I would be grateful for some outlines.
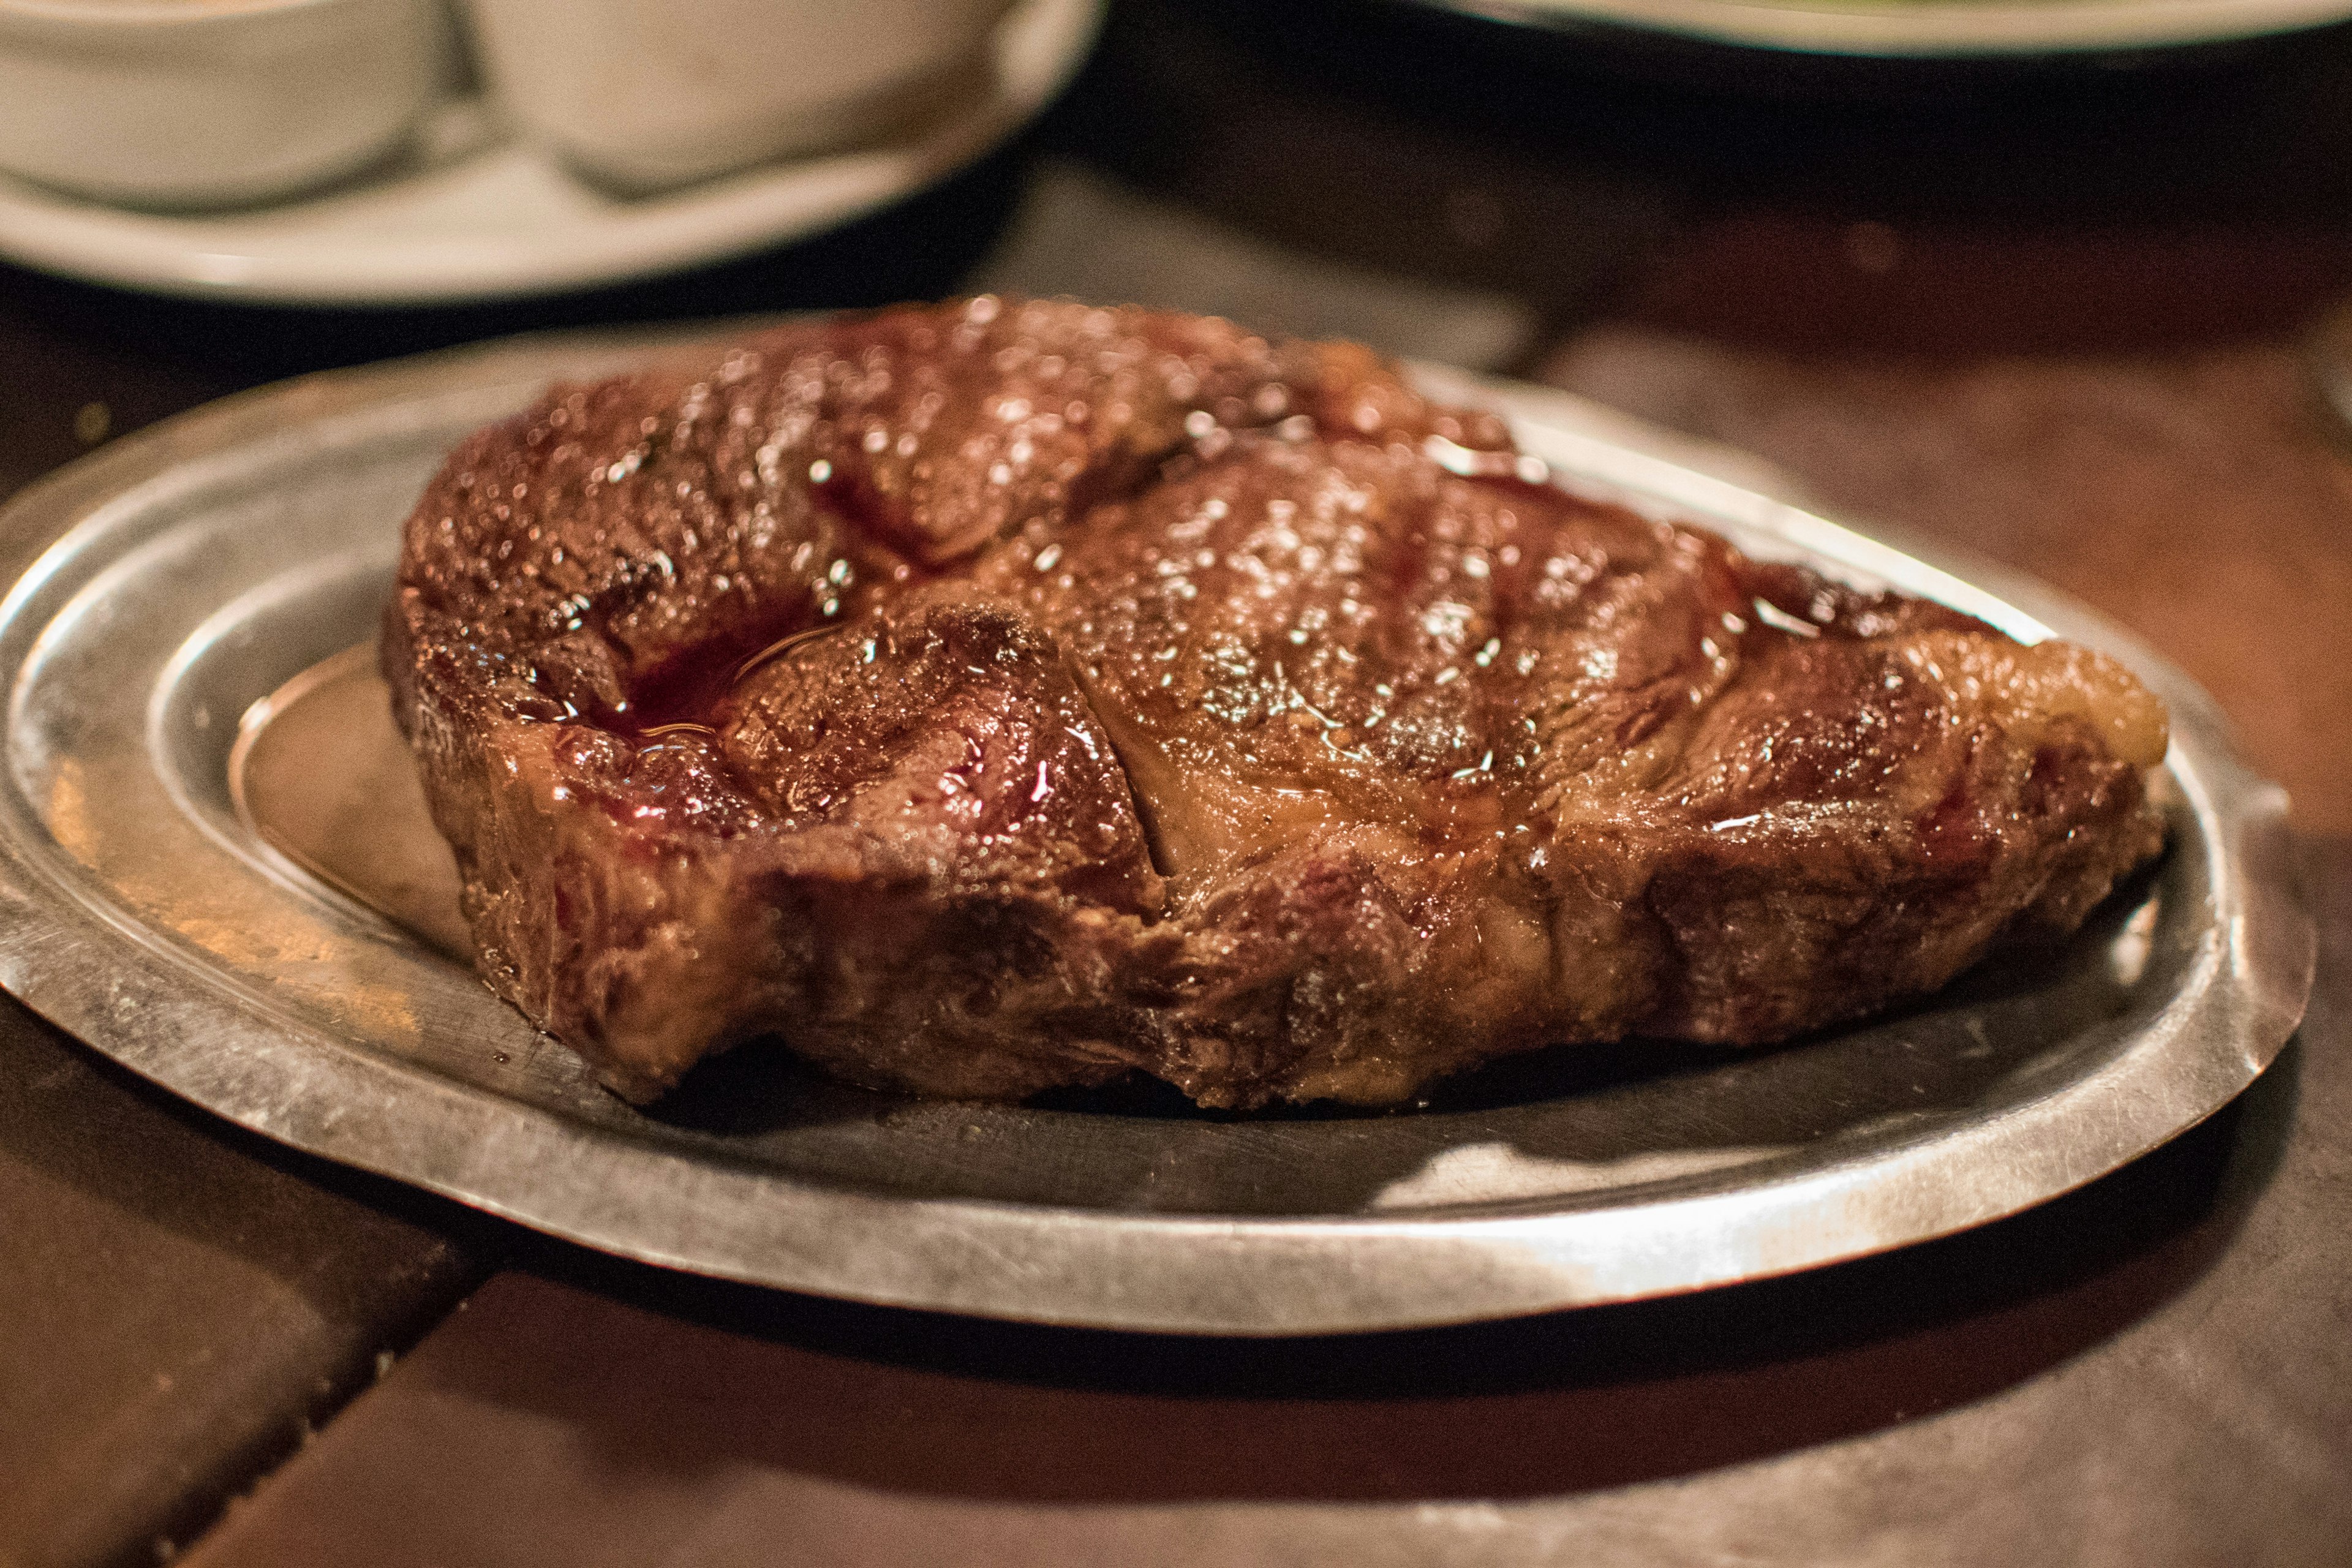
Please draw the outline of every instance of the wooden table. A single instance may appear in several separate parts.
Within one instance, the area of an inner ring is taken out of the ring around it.
[[[2044,1208],[1951,1240],[1780,1282],[1515,1323],[1355,1340],[1229,1343],[1038,1330],[849,1306],[712,1284],[594,1256],[278,1149],[176,1104],[0,999],[0,1565],[201,1561],[205,1563],[2342,1563],[2352,1550],[2352,458],[2296,358],[2315,313],[2352,293],[2352,39],[2326,35],[2196,69],[1920,84],[1831,100],[1774,100],[1758,65],[1617,58],[1669,86],[1478,54],[1487,45],[1395,12],[1349,13],[1347,51],[1312,9],[1277,26],[1221,5],[1127,5],[1080,89],[1029,142],[919,202],[819,244],[591,298],[428,314],[293,316],[163,304],[0,270],[0,493],[117,433],[275,374],[533,325],[869,300],[980,285],[1149,299],[1542,378],[1772,459],[1830,507],[1952,542],[2050,579],[2123,621],[2216,692],[2259,763],[2288,784],[2322,946],[2318,988],[2299,1040],[2238,1103],[2153,1156]]]

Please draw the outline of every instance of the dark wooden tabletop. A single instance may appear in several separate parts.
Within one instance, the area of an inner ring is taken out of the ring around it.
[[[2316,395],[2302,358],[2321,313],[2352,300],[2352,35],[2336,32],[2167,63],[1885,72],[1587,37],[1555,47],[1398,5],[1131,1],[1071,97],[1019,145],[919,199],[818,242],[591,296],[425,312],[285,312],[161,301],[0,268],[0,495],[121,432],[271,376],[536,326],[857,303],[987,287],[1148,300],[1538,378],[1764,456],[1840,514],[1945,541],[2044,577],[2119,619],[2216,693],[2257,764],[2287,784],[2322,953],[2310,1016],[2272,1071],[2224,1112],[2124,1171],[2011,1221],[1884,1258],[1696,1297],[1454,1331],[1238,1343],[1033,1329],[828,1302],[701,1281],[597,1256],[275,1147],[182,1105],[0,1000],[0,1565],[602,1563],[2340,1563],[2352,1561],[2352,438]]]

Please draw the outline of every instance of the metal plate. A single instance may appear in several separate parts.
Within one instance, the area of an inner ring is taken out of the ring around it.
[[[2283,795],[2234,760],[2212,704],[2184,678],[2082,610],[2022,584],[2000,598],[1726,477],[1724,460],[1560,395],[1483,384],[1567,484],[1715,525],[1748,549],[1944,598],[2032,639],[2050,626],[2122,654],[2172,705],[2172,849],[2062,951],[1974,973],[1919,1009],[1767,1053],[1738,1056],[1656,1044],[1550,1051],[1476,1074],[1413,1114],[1213,1117],[1141,1095],[1014,1108],[895,1100],[816,1080],[773,1052],[740,1051],[710,1066],[650,1115],[625,1107],[424,941],[298,870],[240,826],[226,784],[240,714],[294,674],[372,633],[407,506],[451,443],[561,375],[593,375],[677,345],[670,334],[526,340],[295,382],[214,405],[116,444],[31,489],[0,513],[0,665],[11,685],[0,815],[0,979],[32,1006],[133,1069],[226,1118],[303,1149],[393,1175],[589,1245],[684,1268],[831,1295],[1020,1319],[1205,1333],[1351,1331],[1454,1321],[1653,1295],[1788,1271],[1916,1241],[2016,1211],[2108,1172],[2218,1109],[2264,1068],[2297,1021],[2311,981],[2311,935],[2284,860]]]
[[[2347,0],[1417,0],[1433,8],[1533,26],[1570,30],[1597,25],[1652,31],[1731,46],[1884,59],[1991,59],[2063,55],[2105,56],[2255,38],[2331,26],[2352,17]]]

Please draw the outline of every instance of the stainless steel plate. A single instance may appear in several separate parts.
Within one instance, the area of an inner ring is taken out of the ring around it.
[[[1659,1045],[1549,1052],[1479,1074],[1412,1115],[1215,1118],[1144,1097],[1013,1108],[895,1100],[824,1083],[757,1050],[722,1058],[650,1115],[622,1105],[427,942],[303,873],[241,826],[226,784],[240,715],[291,676],[372,632],[404,512],[447,447],[559,375],[593,375],[681,342],[678,335],[529,340],[299,381],[212,406],[119,443],[25,492],[0,514],[0,666],[9,679],[6,784],[0,788],[0,980],[37,1010],[142,1074],[226,1118],[300,1148],[404,1179],[583,1243],[667,1265],[818,1293],[1013,1318],[1200,1333],[1349,1331],[1462,1321],[1664,1293],[1782,1272],[1909,1243],[2007,1214],[2095,1178],[2221,1106],[2265,1066],[2297,1022],[2309,984],[2312,938],[2284,866],[2283,796],[2235,761],[2211,702],[2179,675],[2079,608],[2020,584],[2000,598],[1725,476],[1725,462],[1579,402],[1530,388],[1482,385],[1566,483],[1715,525],[1748,549],[1948,599],[2030,639],[2050,627],[2121,653],[2172,705],[2172,850],[2062,952],[1971,975],[1928,1006],[1776,1051],[1740,1057]]]

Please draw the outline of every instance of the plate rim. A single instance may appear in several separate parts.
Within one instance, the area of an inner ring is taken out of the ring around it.
[[[421,308],[525,299],[613,286],[821,235],[932,187],[985,158],[1045,110],[1093,53],[1108,0],[1016,0],[995,37],[998,73],[992,91],[917,134],[878,145],[772,163],[641,199],[622,216],[555,229],[553,242],[498,235],[492,243],[438,235],[400,247],[352,234],[322,253],[303,227],[304,216],[402,188],[488,177],[505,158],[559,172],[560,162],[508,130],[447,165],[373,177],[275,204],[219,214],[149,212],[75,197],[0,172],[0,259],[60,276],[174,297],[268,306]],[[496,112],[486,99],[460,96],[431,112]],[[334,257],[365,247],[359,268]],[[602,245],[581,245],[583,232],[604,237]]]
[[[142,937],[47,863],[63,848],[23,835],[13,814],[0,816],[0,982],[35,1011],[150,1080],[219,1116],[290,1146],[415,1184],[570,1240],[668,1267],[847,1299],[1031,1321],[1169,1332],[1272,1335],[1430,1326],[1664,1295],[1812,1268],[1928,1239],[2022,1210],[2120,1167],[2217,1110],[2270,1064],[2298,1022],[2311,983],[2315,940],[2287,860],[2284,793],[2239,761],[2213,702],[2169,664],[2063,595],[1994,571],[1989,580],[2021,616],[2122,651],[2174,707],[2174,771],[2203,827],[2216,911],[2200,961],[2215,973],[2159,1043],[2182,1080],[2152,1078],[2151,1044],[2122,1051],[2090,1074],[1986,1122],[1729,1187],[1703,1173],[1613,1205],[1546,1198],[1426,1214],[1283,1217],[1110,1213],[985,1200],[862,1194],[702,1158],[471,1086],[264,1010],[191,958]],[[0,508],[0,635],[9,635],[38,585],[109,513],[173,471],[320,421],[484,386],[540,380],[580,354],[649,355],[740,329],[737,322],[535,334],[301,378],[239,395],[137,432],[27,487]],[[1759,463],[1547,390],[1431,369],[1423,375],[1500,404],[1547,456],[1544,416],[1584,418],[1603,433],[1576,437],[1630,453],[1643,490],[1720,528],[1706,507],[1746,506],[1762,528],[1800,526],[1865,557],[1907,558],[1752,486],[1771,479]],[[664,1171],[665,1183],[592,1184],[558,1201],[500,1191],[481,1158],[492,1140],[505,1155]],[[2047,1138],[2058,1103],[2097,1079],[2119,1100],[2095,1143]],[[2012,1154],[1996,1181],[1938,1190],[1933,1178],[1970,1143],[1989,1142]],[[1811,1224],[1756,1232],[1759,1192],[1795,1204]],[[726,1190],[709,1221],[677,1195]],[[407,1156],[387,1161],[376,1133],[402,1127]],[[1738,1233],[1741,1248],[1675,1246]],[[1641,1253],[1639,1264],[1597,1265],[1613,1248]],[[11,658],[12,712],[23,668]]]
[[[1725,45],[1808,55],[1893,60],[2019,59],[2044,56],[2101,56],[2231,43],[2324,27],[2352,20],[2352,0],[1406,0],[1407,4],[1551,31],[1593,25],[1623,27]]]

